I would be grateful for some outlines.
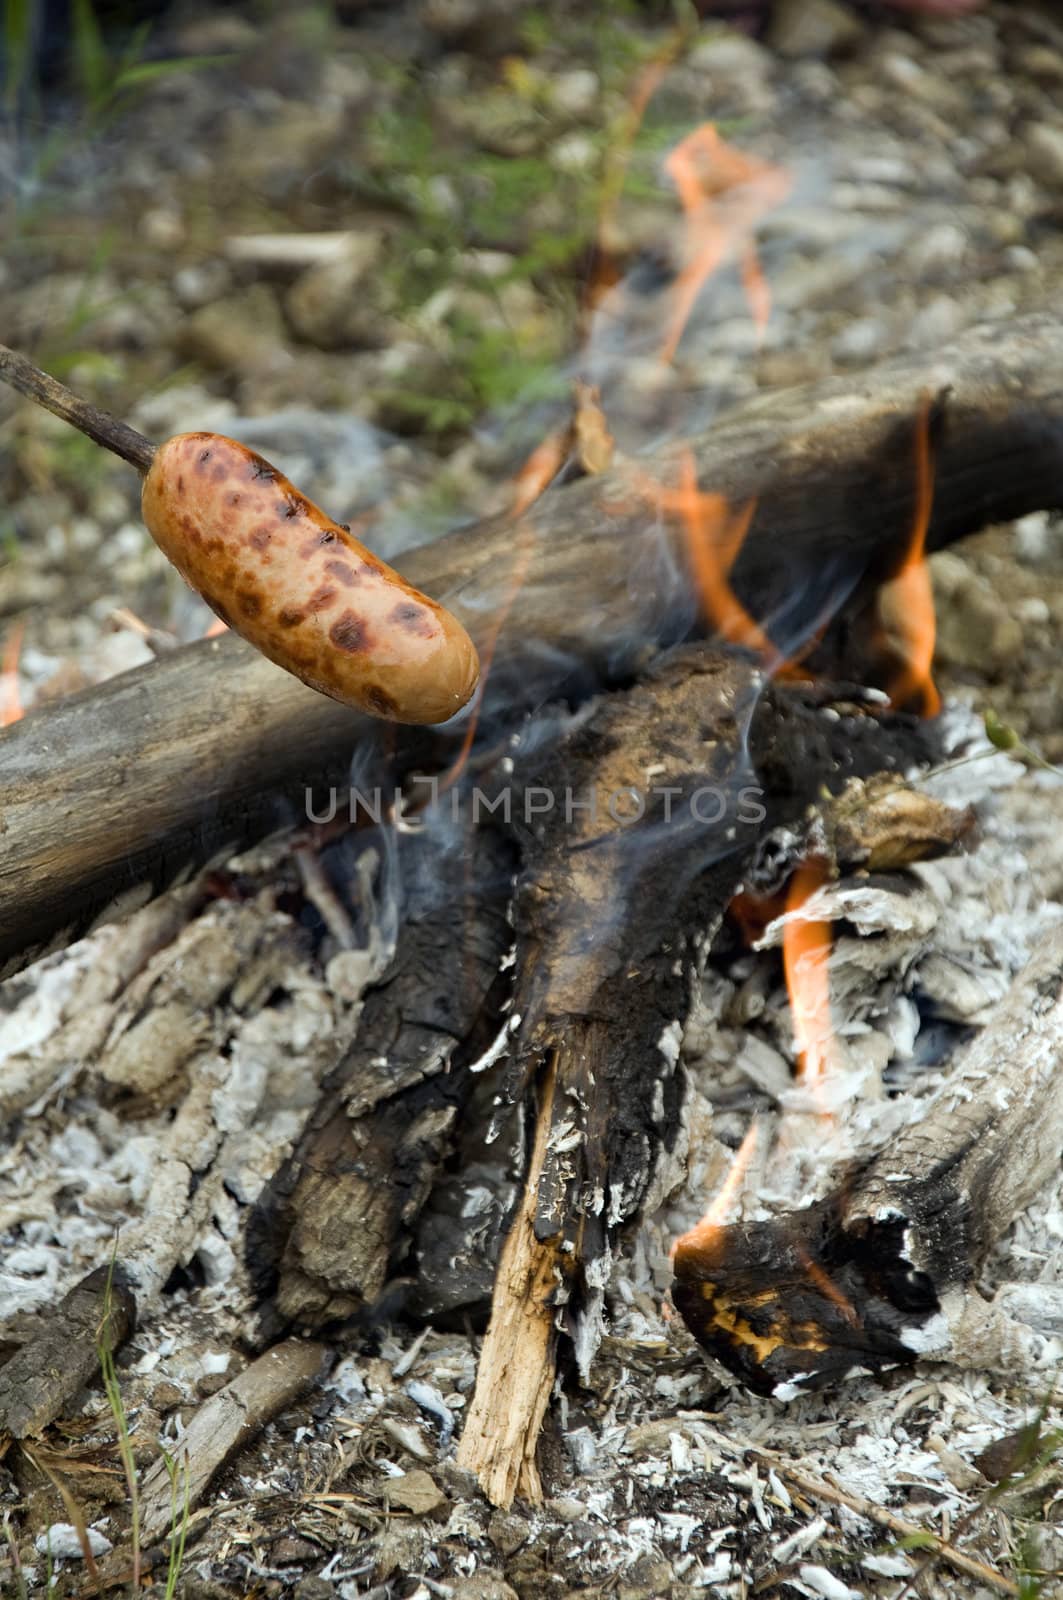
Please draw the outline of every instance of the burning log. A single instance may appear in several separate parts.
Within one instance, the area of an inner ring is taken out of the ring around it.
[[[524,790],[569,797],[524,837],[524,868],[514,909],[517,966],[513,1054],[506,1099],[534,1090],[536,1134],[522,1202],[502,1257],[474,1398],[458,1454],[494,1502],[509,1505],[515,1493],[540,1497],[534,1450],[557,1355],[557,1329],[567,1332],[584,1373],[598,1344],[605,1286],[619,1233],[669,1180],[669,1167],[682,1156],[684,1083],[678,1048],[694,982],[720,920],[764,827],[799,815],[821,784],[840,789],[853,775],[905,765],[929,749],[922,731],[905,718],[893,728],[857,711],[809,706],[797,691],[765,690],[754,668],[698,645],[672,652],[631,692],[604,697],[558,747]],[[622,797],[638,817],[622,826],[614,803]]]
[[[877,1370],[931,1356],[1001,1371],[1056,1367],[1059,1343],[981,1300],[973,1284],[987,1251],[1057,1169],[1063,1134],[1063,931],[1057,930],[1022,971],[993,1018],[933,1099],[925,1115],[818,1204],[767,1221],[729,1226],[709,1222],[678,1241],[672,1298],[697,1340],[752,1390],[784,1399],[825,1385],[855,1370]]]
[[[282,674],[233,636],[193,645],[92,690],[32,713],[1,736],[0,806],[4,817],[0,894],[16,910],[0,931],[0,970],[5,973],[174,882],[194,867],[291,819],[307,783],[347,772],[351,751],[370,739],[369,723]],[[764,399],[716,426],[695,447],[697,481],[736,506],[757,506],[729,577],[738,599],[784,646],[796,620],[842,610],[835,640],[877,582],[904,565],[916,503],[913,434],[922,394],[947,392],[932,424],[937,491],[925,541],[930,551],[996,521],[1059,505],[1063,499],[1063,328],[1038,317],[973,331],[935,359],[908,356],[859,381],[836,380]],[[528,560],[519,592],[513,599],[514,529],[509,518],[482,523],[411,553],[406,569],[416,586],[444,596],[481,644],[490,636],[495,612],[513,598],[484,704],[486,717],[560,692],[579,698],[596,684],[624,679],[656,648],[685,635],[695,624],[682,529],[654,514],[635,474],[621,461],[609,472],[548,496],[526,515]],[[402,735],[400,765],[413,766],[425,753],[424,735]],[[54,753],[62,750],[66,777],[57,782]]]

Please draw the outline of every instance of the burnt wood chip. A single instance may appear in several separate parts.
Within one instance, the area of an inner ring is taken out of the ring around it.
[[[715,1228],[701,1246],[677,1246],[671,1296],[691,1333],[706,1350],[756,1394],[786,1397],[788,1384],[805,1390],[827,1387],[858,1367],[874,1372],[916,1360],[916,1352],[901,1339],[904,1331],[923,1326],[940,1308],[932,1282],[904,1260],[904,1219],[872,1227],[861,1237],[845,1233],[836,1205],[827,1202],[788,1215],[782,1222],[753,1223],[742,1228]]]
[[[42,1318],[40,1330],[0,1370],[0,1435],[7,1433],[19,1439],[38,1434],[70,1404],[79,1391],[99,1370],[99,1350],[105,1333],[112,1351],[118,1349],[132,1333],[136,1318],[136,1297],[120,1266],[96,1268],[64,1296],[57,1306]],[[106,1331],[104,1324],[110,1277],[110,1320]]]

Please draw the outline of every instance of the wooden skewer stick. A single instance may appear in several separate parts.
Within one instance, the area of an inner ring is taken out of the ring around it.
[[[36,366],[25,357],[0,343],[0,379],[27,397],[78,429],[95,442],[132,464],[144,475],[149,470],[157,448],[154,443],[129,425],[81,398],[66,386]]]

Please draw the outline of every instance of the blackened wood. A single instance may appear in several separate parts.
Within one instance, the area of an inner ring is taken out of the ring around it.
[[[637,1214],[661,1161],[676,1147],[684,1090],[677,1064],[679,1037],[690,1006],[692,980],[757,845],[769,828],[797,818],[823,789],[838,793],[851,778],[901,769],[931,753],[934,733],[910,718],[888,719],[805,700],[801,691],[767,686],[752,666],[695,644],[672,651],[632,690],[602,697],[589,717],[523,783],[557,795],[598,796],[597,816],[560,801],[535,829],[523,829],[523,868],[514,909],[518,973],[514,1009],[521,1017],[509,1082],[511,1095],[532,1078],[547,1050],[559,1058],[554,1129],[540,1184],[536,1228],[542,1238],[565,1234],[570,1321],[579,1348],[578,1317],[601,1299],[599,1263],[621,1226]],[[637,825],[617,826],[608,805],[622,812],[626,796],[646,803]]]
[[[919,1353],[948,1353],[950,1304],[969,1290],[990,1247],[1058,1169],[1063,1135],[1063,930],[1057,930],[1039,948],[919,1121],[897,1135],[883,1152],[817,1204],[764,1222],[697,1229],[676,1245],[673,1299],[698,1341],[755,1391],[785,1397],[804,1389],[823,1387],[856,1368],[873,1370],[914,1361]],[[969,1323],[971,1305],[957,1306]]]
[[[490,826],[478,829],[463,850],[439,850],[433,837],[400,836],[398,868],[405,887],[396,955],[365,1000],[356,1042],[336,1067],[293,1152],[261,1195],[247,1227],[247,1258],[260,1292],[270,1293],[283,1324],[314,1329],[372,1307],[384,1288],[390,1270],[403,1259],[419,1211],[452,1144],[475,1079],[471,1069],[499,1030],[501,1005],[510,996],[511,976],[499,977],[501,961],[513,937],[506,916],[514,868],[513,847]]]
[[[42,1326],[0,1370],[0,1433],[22,1438],[37,1434],[73,1400],[81,1388],[99,1371],[102,1342],[115,1352],[131,1334],[136,1320],[136,1302],[120,1266],[96,1268],[69,1291],[55,1308],[42,1317]]]
[[[523,862],[513,914],[516,942],[515,1033],[505,1101],[528,1094],[539,1162],[529,1176],[496,1284],[469,1426],[458,1457],[497,1504],[539,1489],[533,1460],[544,1395],[552,1383],[555,1340],[543,1341],[544,1283],[554,1284],[548,1323],[568,1332],[584,1375],[597,1347],[605,1285],[621,1230],[635,1219],[679,1143],[686,1087],[678,1052],[697,974],[726,907],[767,827],[798,816],[824,787],[837,792],[853,777],[906,766],[926,751],[927,732],[908,719],[887,721],[765,685],[755,667],[694,644],[666,654],[633,689],[600,697],[544,760],[516,773]],[[552,1086],[545,1112],[537,1092],[545,1080]],[[523,1326],[528,1348],[514,1346]]]
[[[0,736],[0,975],[88,926],[121,895],[144,899],[196,865],[301,813],[304,786],[346,771],[350,755],[381,736],[349,710],[308,690],[231,635],[185,648],[94,689],[34,712]],[[737,591],[757,616],[769,618],[785,642],[802,619],[856,601],[867,584],[895,568],[907,543],[913,512],[915,420],[923,393],[949,391],[934,428],[937,489],[927,544],[933,550],[998,520],[1063,505],[1063,326],[1045,316],[976,329],[936,356],[910,355],[860,377],[812,385],[756,402],[694,442],[701,486],[758,508],[732,577]],[[683,636],[696,619],[681,530],[654,512],[636,478],[623,465],[549,495],[527,515],[528,545],[505,519],[480,523],[413,552],[399,565],[410,580],[449,605],[482,642],[502,607],[513,598],[488,691],[488,704],[512,709],[562,689],[576,696],[633,671],[653,648]],[[416,762],[419,736],[406,729],[396,736],[400,751]],[[529,555],[517,598],[512,593],[518,549]],[[667,462],[654,462],[653,473],[667,480]]]

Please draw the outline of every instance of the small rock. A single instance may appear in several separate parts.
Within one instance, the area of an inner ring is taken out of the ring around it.
[[[212,259],[183,267],[174,274],[173,289],[176,298],[184,310],[193,310],[225,295],[230,288],[231,280],[228,268],[222,260]]]
[[[586,134],[575,132],[565,136],[554,143],[549,152],[548,158],[552,167],[561,173],[576,174],[591,171],[598,161],[598,152],[594,141]]]
[[[530,1534],[530,1527],[527,1521],[519,1516],[496,1510],[492,1515],[488,1524],[487,1535],[494,1546],[505,1556],[510,1556],[526,1542]]]
[[[621,1584],[617,1591],[619,1600],[655,1600],[659,1596],[669,1593],[675,1576],[672,1566],[668,1561],[650,1553],[638,1558],[626,1574],[627,1582]]]
[[[1026,143],[1029,167],[1035,178],[1048,187],[1063,189],[1063,128],[1051,124],[1039,123],[1027,128]]]
[[[428,1472],[421,1470],[414,1470],[388,1482],[385,1487],[385,1496],[393,1507],[398,1507],[419,1516],[429,1515],[444,1508],[447,1503],[446,1497]]]
[[[304,1564],[317,1559],[320,1553],[318,1546],[308,1540],[289,1535],[277,1539],[269,1549],[273,1565],[280,1567],[288,1565]]]
[[[179,212],[168,207],[150,207],[141,214],[139,222],[139,231],[148,243],[162,250],[174,250],[183,242],[185,235],[184,223]]]
[[[1046,45],[1034,44],[1016,53],[1014,65],[1019,81],[1024,77],[1055,82],[1063,82],[1063,55],[1057,50]]]
[[[52,1525],[35,1540],[35,1547],[38,1553],[46,1556],[50,1555],[52,1559],[83,1560],[82,1546],[76,1528],[71,1524],[57,1523]],[[91,1526],[85,1529],[88,1546],[94,1556],[101,1556],[113,1550],[112,1542]]]
[[[600,89],[599,79],[593,71],[585,68],[577,68],[559,74],[553,81],[551,87],[551,96],[554,106],[560,111],[572,116],[579,117],[591,112],[596,105]]]
[[[184,1402],[186,1396],[178,1385],[168,1380],[163,1380],[151,1391],[150,1400],[152,1406],[160,1415],[164,1415]]]
[[[287,295],[285,309],[294,330],[305,341],[325,350],[374,345],[380,340],[380,309],[366,293],[366,283],[380,256],[382,241],[379,234],[367,233],[351,236],[350,244],[341,257],[313,266],[300,276]]]
[[[416,1573],[423,1561],[426,1549],[426,1535],[419,1526],[411,1524],[393,1524],[378,1540],[373,1567],[374,1582],[384,1583],[397,1572],[406,1575]]]
[[[186,318],[179,327],[176,341],[179,354],[212,370],[244,377],[258,376],[275,368],[286,360],[279,309],[273,295],[264,284],[253,284],[242,292],[205,305]]]
[[[913,349],[922,348],[931,350],[945,343],[957,334],[963,323],[963,313],[959,304],[949,296],[938,295],[915,314],[908,326],[906,344]]]
[[[551,1498],[546,1504],[547,1513],[558,1522],[570,1524],[579,1520],[586,1515],[586,1508],[580,1500],[574,1497],[564,1496]]]
[[[1004,252],[1004,262],[1010,270],[1025,274],[1037,272],[1040,268],[1040,262],[1038,256],[1029,247],[1017,244],[1012,244]]]
[[[694,47],[686,61],[690,71],[709,77],[713,105],[719,101],[726,105],[728,111],[749,114],[765,113],[774,107],[775,95],[770,81],[774,71],[774,60],[769,52],[752,40],[734,32],[722,32],[709,35]]]
[[[481,1569],[475,1573],[452,1584],[451,1591],[454,1600],[519,1600],[517,1593],[498,1573]]]
[[[962,262],[969,248],[969,238],[964,229],[951,222],[941,222],[922,231],[912,241],[907,252],[907,261],[913,272],[920,274],[957,266]]]
[[[827,57],[839,54],[854,46],[864,34],[864,27],[854,13],[834,0],[779,0],[767,41],[778,53],[788,59],[807,57]]]
[[[293,1600],[335,1600],[336,1592],[334,1587],[329,1581],[318,1575],[309,1575],[298,1582],[295,1586],[293,1592]]]
[[[831,346],[831,355],[840,364],[857,366],[868,362],[884,353],[888,340],[888,329],[879,318],[867,317],[854,320],[835,337]]]
[[[956,667],[998,671],[1016,658],[1023,645],[1023,627],[1004,607],[991,585],[953,552],[940,552],[930,559],[937,616],[936,652],[940,661]]]

